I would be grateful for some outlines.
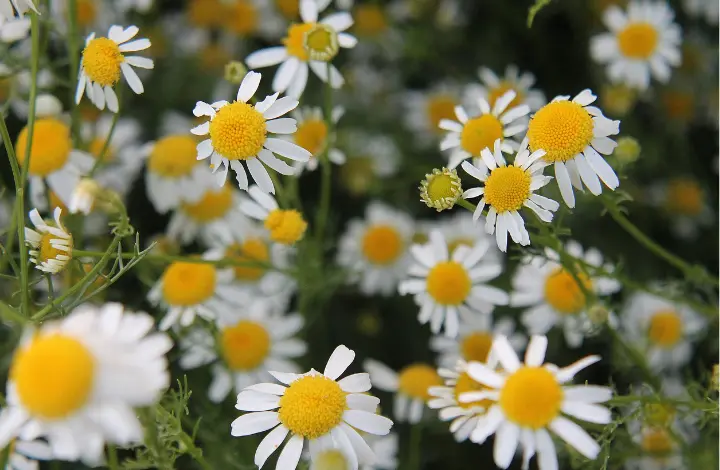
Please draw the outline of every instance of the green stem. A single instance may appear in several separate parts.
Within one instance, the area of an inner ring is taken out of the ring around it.
[[[19,215],[24,209],[23,199],[17,196],[22,195],[22,190],[20,181],[21,173],[10,136],[5,121],[4,113],[0,113],[0,133],[7,153],[13,176],[13,180],[16,188],[16,200],[13,209],[10,230],[8,234],[4,260],[7,259],[12,263],[13,249],[15,234],[21,234],[17,229],[17,224],[20,218]],[[23,244],[20,249],[21,261],[27,263],[27,253],[24,246],[24,229],[22,235]],[[1,267],[3,271],[6,263],[3,262]],[[24,216],[22,218],[24,223]]]
[[[108,468],[111,470],[117,470],[120,468],[119,465],[116,447],[112,444],[108,444],[107,449]]]
[[[120,108],[117,113],[114,113],[112,119],[110,128],[107,136],[105,140],[102,148],[99,154],[95,156],[96,159],[92,168],[88,175],[89,178],[91,178],[99,168],[103,164],[109,150],[111,142],[112,137],[114,133],[119,117],[120,113]],[[120,87],[117,93],[119,103],[121,98],[121,92],[122,88]]]
[[[329,213],[332,178],[331,177],[332,170],[329,158],[329,145],[326,146],[320,158],[321,170],[322,171],[321,180],[319,210],[317,213],[316,221],[315,234],[318,244],[322,246],[322,243]],[[327,62],[328,83],[326,83],[324,116],[327,129],[327,135],[329,136],[334,132],[332,118],[332,103],[333,99],[332,92],[332,88],[330,84],[330,79],[331,63]]]
[[[626,405],[630,405],[639,403],[652,404],[667,404],[681,408],[687,408],[706,411],[710,412],[718,410],[718,402],[691,400],[687,400],[651,395],[624,395],[622,396],[615,396],[605,403],[608,405],[615,405],[619,406]]]
[[[625,351],[635,365],[639,367],[647,383],[649,383],[655,390],[660,391],[662,385],[660,380],[651,370],[643,354],[634,347],[626,342],[614,328],[608,326],[607,330],[609,331],[613,341]]]
[[[408,451],[407,470],[420,470],[420,460],[422,433],[422,426],[420,422],[415,424],[411,425]]]
[[[75,148],[80,147],[80,128],[79,109],[75,99],[76,89],[78,82],[78,78],[80,59],[78,39],[77,16],[77,0],[68,0],[67,5],[68,44],[70,63],[69,71],[70,89],[71,117],[71,131]]]
[[[476,205],[462,198],[459,198],[456,202],[456,204],[474,213],[477,207]]]
[[[213,467],[207,462],[202,454],[202,450],[196,447],[194,442],[192,438],[186,432],[182,431],[180,435],[180,439],[183,444],[189,451],[195,461],[205,470],[213,470]]]
[[[0,469],[4,470],[5,469],[6,469],[10,454],[10,444],[8,444],[2,451],[0,454]]]

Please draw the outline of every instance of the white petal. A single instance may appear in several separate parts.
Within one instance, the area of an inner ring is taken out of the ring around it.
[[[568,207],[573,208],[575,205],[575,199],[570,176],[566,167],[563,162],[556,162],[554,166],[555,170],[555,176],[563,199]]]
[[[494,338],[492,346],[493,352],[497,354],[497,358],[507,373],[514,373],[521,365],[516,353],[505,336],[499,335]]]
[[[125,43],[119,46],[120,52],[132,52],[144,50],[150,47],[151,43],[149,39],[140,39]]]
[[[135,56],[128,56],[124,59],[130,66],[146,69],[154,69],[154,64],[153,60],[145,57]]]
[[[339,376],[343,374],[355,358],[355,352],[351,350],[343,345],[339,345],[332,353],[326,365],[323,375],[335,381]]]
[[[338,383],[344,392],[351,393],[360,393],[369,391],[372,386],[369,373],[358,373],[356,374],[350,375],[338,381]]]
[[[276,47],[273,47],[260,50],[252,53],[246,57],[245,61],[248,67],[252,69],[266,67],[276,65],[284,61],[287,57],[287,49],[283,46]]]
[[[272,412],[266,411],[264,412],[254,412],[248,413],[234,420],[231,425],[231,434],[236,437],[245,436],[262,432],[272,428],[280,423],[277,412]]]
[[[302,453],[304,441],[303,437],[299,435],[293,435],[288,441],[284,447],[278,459],[276,469],[279,470],[292,470],[296,468],[299,462]]]
[[[274,119],[285,114],[294,109],[298,106],[298,100],[289,96],[284,97],[279,99],[272,104],[262,115],[268,120]]]
[[[285,426],[281,425],[270,432],[265,437],[258,446],[254,458],[254,462],[260,469],[267,460],[277,449],[283,442],[289,431]]]
[[[520,427],[510,421],[506,421],[497,430],[493,452],[495,464],[499,467],[504,469],[508,468],[515,454],[518,444],[520,432]]]
[[[548,342],[547,337],[538,335],[533,335],[526,350],[525,359],[526,366],[538,367],[543,364]]]
[[[612,168],[603,157],[599,154],[591,147],[587,147],[584,152],[584,154],[590,167],[594,170],[601,180],[611,189],[616,189],[619,185],[619,179]]]
[[[346,410],[343,414],[343,420],[352,426],[360,430],[376,435],[387,435],[392,427],[393,422],[389,419],[383,416],[360,410]]]
[[[263,146],[269,150],[292,160],[303,162],[308,161],[312,155],[309,151],[292,142],[276,138],[268,138]]]
[[[259,86],[261,79],[261,74],[259,73],[250,71],[243,79],[237,93],[236,98],[237,101],[246,102],[251,99],[257,90]]]
[[[353,23],[353,18],[349,13],[345,12],[339,12],[328,15],[319,22],[330,26],[338,32],[344,31],[351,27]]]
[[[125,62],[121,63],[121,68],[127,82],[131,89],[137,94],[141,94],[145,91],[143,85],[137,74],[132,67],[127,64]]]
[[[600,446],[582,427],[570,420],[562,417],[558,417],[550,423],[549,428],[588,459],[594,460],[597,456],[600,450]]]
[[[268,193],[274,194],[275,191],[273,182],[264,166],[258,158],[252,158],[245,161],[251,175],[260,189]]]
[[[612,418],[611,413],[607,408],[598,405],[587,403],[569,401],[565,401],[563,404],[561,409],[564,413],[581,420],[593,423],[602,424],[608,424]]]

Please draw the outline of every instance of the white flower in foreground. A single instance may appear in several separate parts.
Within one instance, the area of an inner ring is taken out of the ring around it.
[[[17,15],[21,15],[27,11],[32,10],[39,14],[39,13],[32,0],[0,0],[0,18],[4,17],[9,18],[16,16],[17,11]]]
[[[440,150],[452,150],[448,165],[451,169],[456,167],[463,161],[472,157],[479,157],[484,150],[492,150],[496,142],[500,142],[500,148],[503,152],[510,153],[518,149],[518,142],[511,138],[527,130],[527,121],[525,117],[530,111],[529,105],[523,104],[508,109],[508,105],[516,99],[516,91],[509,90],[497,100],[492,108],[484,98],[478,98],[477,102],[480,112],[477,116],[470,118],[462,106],[456,106],[455,111],[458,121],[447,119],[440,120],[439,127],[449,132],[440,144]]]
[[[138,56],[127,56],[123,53],[141,51],[149,48],[151,44],[148,39],[138,39],[129,41],[138,34],[139,30],[136,26],[130,26],[124,29],[122,26],[114,25],[109,28],[108,37],[96,37],[94,32],[87,37],[82,55],[82,59],[75,100],[78,104],[85,92],[97,109],[104,109],[106,105],[109,110],[115,113],[119,112],[119,102],[114,89],[123,74],[128,84],[135,94],[140,94],[144,93],[144,87],[133,67],[148,69],[155,68],[152,59]]]
[[[420,308],[417,320],[422,324],[430,322],[431,331],[436,335],[444,327],[444,334],[451,339],[458,335],[460,317],[464,318],[479,314],[490,314],[496,305],[508,305],[508,293],[485,283],[499,276],[502,271],[502,265],[484,258],[490,246],[490,241],[480,242],[472,249],[465,246],[459,246],[450,257],[446,241],[440,232],[435,230],[429,234],[429,243],[422,245],[412,245],[411,250],[415,263],[408,268],[409,279],[401,282],[398,289],[401,295],[412,294]]]
[[[72,258],[73,238],[61,222],[62,208],[56,207],[54,211],[54,222],[48,223],[44,221],[36,208],[29,212],[29,217],[36,230],[25,227],[25,234],[26,244],[31,248],[29,251],[30,259],[40,271],[54,274],[63,270]]]
[[[467,102],[475,102],[480,98],[487,101],[491,107],[495,105],[495,102],[509,90],[515,91],[516,97],[508,106],[513,107],[526,103],[532,111],[536,111],[546,103],[544,93],[537,89],[532,88],[535,82],[535,76],[528,72],[522,72],[514,65],[507,65],[504,76],[499,76],[488,67],[479,67],[478,75],[482,84],[472,84],[468,86],[465,93]]]
[[[587,304],[586,296],[572,273],[563,267],[558,253],[546,247],[544,257],[540,256],[527,259],[520,266],[513,279],[513,291],[510,297],[510,305],[514,307],[527,307],[522,316],[522,322],[530,334],[546,334],[551,328],[558,326],[562,327],[567,345],[573,349],[582,345],[583,338],[594,329],[592,319],[588,317],[588,309],[592,306]],[[584,288],[598,296],[607,296],[620,290],[621,284],[613,278],[600,276],[589,276],[583,267],[576,266],[577,275]],[[570,256],[582,260],[591,266],[612,273],[613,269],[612,265],[604,264],[603,257],[598,250],[591,248],[584,252],[581,246],[576,241],[569,241],[564,248]],[[617,326],[617,319],[612,313],[608,318],[611,327]]]
[[[297,122],[297,131],[289,138],[295,143],[311,153],[312,157],[305,162],[297,160],[294,165],[300,175],[303,170],[314,171],[318,167],[320,157],[325,153],[329,161],[337,165],[345,164],[346,156],[336,145],[336,131],[330,132],[322,110],[318,107],[306,107],[293,110],[293,116]],[[338,106],[332,110],[330,120],[336,130],[339,119],[343,116],[345,111],[343,107]]]
[[[39,330],[27,330],[12,360],[7,388],[8,407],[0,414],[0,446],[5,447],[13,437],[35,438],[40,437],[47,439],[55,458],[63,460],[79,460],[97,466],[103,460],[105,442],[126,446],[142,442],[144,432],[133,408],[153,405],[168,385],[170,379],[165,354],[173,345],[165,334],[152,333],[153,319],[148,314],[124,312],[122,305],[113,303],[98,307],[86,305],[79,307],[67,317],[57,322],[46,322]]]
[[[649,365],[654,371],[678,370],[688,363],[693,353],[693,343],[698,340],[707,326],[707,320],[698,313],[683,304],[677,304],[648,293],[638,292],[629,299],[621,317],[624,334],[632,344],[636,345],[646,354]]]
[[[666,2],[638,1],[634,0],[629,2],[626,13],[616,5],[609,6],[603,13],[603,21],[610,31],[593,37],[590,42],[590,51],[593,59],[602,64],[607,64],[607,75],[613,83],[623,83],[631,87],[644,90],[649,87],[651,75],[660,82],[665,83],[671,78],[671,68],[680,65],[682,58],[680,48],[682,37],[681,28],[674,21],[674,13]]]
[[[364,373],[350,375],[338,381],[338,377],[343,374],[355,358],[355,352],[342,345],[337,347],[330,357],[322,374],[314,370],[301,375],[289,373],[269,371],[271,375],[284,385],[272,383],[262,383],[248,387],[238,395],[236,409],[249,412],[232,421],[231,435],[236,436],[246,436],[271,430],[258,446],[253,463],[262,468],[266,460],[284,443],[286,436],[291,435],[279,456],[276,468],[280,470],[295,470],[301,457],[304,441],[308,441],[312,461],[319,452],[331,449],[338,449],[350,459],[349,468],[356,469],[360,465],[372,465],[375,455],[357,430],[377,435],[388,435],[393,421],[375,413],[380,400],[365,393],[371,389],[370,375]]]
[[[288,96],[299,98],[305,89],[308,77],[308,67],[324,82],[328,82],[332,88],[340,88],[345,81],[335,66],[330,63],[341,48],[351,48],[356,45],[357,39],[344,31],[354,23],[350,14],[346,12],[337,12],[326,16],[318,21],[319,6],[316,0],[300,0],[300,15],[302,22],[290,25],[283,41],[284,46],[271,47],[257,51],[247,56],[246,63],[251,70],[281,64],[274,77],[272,87],[275,92],[287,92]]]
[[[40,470],[40,465],[38,461],[53,460],[53,454],[50,445],[41,439],[28,440],[16,439],[9,444],[10,449],[8,457],[7,465],[3,470]]]
[[[619,134],[620,121],[607,119],[599,108],[589,105],[597,99],[588,88],[572,99],[568,96],[557,96],[534,115],[529,123],[527,136],[528,146],[532,152],[544,150],[543,161],[554,165],[555,177],[562,196],[568,207],[575,207],[573,186],[582,191],[584,184],[594,196],[602,193],[601,180],[611,191],[619,187],[619,180],[613,169],[600,154],[610,155],[618,144],[607,136]]]
[[[242,162],[244,162],[253,179],[264,192],[274,193],[275,187],[265,165],[283,175],[293,175],[295,170],[282,160],[278,159],[274,153],[295,161],[307,161],[311,155],[307,150],[293,143],[274,137],[269,137],[267,133],[284,134],[293,134],[297,129],[295,118],[279,118],[297,107],[299,101],[288,96],[278,99],[279,92],[267,97],[253,106],[247,103],[254,95],[260,84],[261,74],[249,71],[239,87],[235,102],[220,101],[210,104],[198,101],[192,113],[198,117],[207,116],[210,120],[192,129],[192,134],[210,137],[197,145],[198,159],[210,158],[210,163],[213,173],[217,173],[217,181],[220,186],[224,185],[230,166],[235,172],[239,187],[244,190],[248,189],[248,178]]]
[[[559,204],[555,201],[533,192],[548,184],[552,177],[542,175],[547,163],[542,160],[545,153],[542,149],[529,153],[526,141],[523,142],[512,164],[507,164],[500,149],[499,141],[496,141],[493,152],[485,148],[481,153],[481,158],[475,160],[476,165],[464,161],[462,167],[468,174],[485,184],[480,188],[472,188],[465,191],[463,197],[467,199],[482,196],[473,215],[475,221],[480,217],[485,206],[489,206],[484,230],[489,234],[495,233],[497,246],[503,252],[507,252],[507,238],[509,233],[514,242],[525,246],[530,244],[529,234],[525,228],[525,223],[519,211],[524,207],[531,209],[543,222],[550,222]]]
[[[307,227],[307,223],[300,212],[292,209],[286,210],[280,209],[278,204],[275,198],[259,189],[255,184],[249,188],[248,193],[253,200],[243,200],[240,206],[240,210],[246,215],[251,218],[261,221],[265,229],[269,232],[271,240],[279,244],[291,245],[303,238]]]
[[[597,404],[608,401],[612,396],[611,388],[591,385],[564,385],[572,380],[577,373],[600,360],[600,356],[588,356],[564,368],[544,362],[548,339],[543,336],[533,336],[528,346],[524,364],[520,362],[517,355],[505,337],[499,336],[493,342],[494,353],[502,368],[499,372],[484,364],[476,362],[469,364],[467,371],[470,377],[489,389],[476,392],[468,392],[460,395],[460,401],[465,403],[486,399],[494,402],[471,435],[472,442],[481,443],[495,433],[494,460],[497,466],[504,469],[508,468],[519,445],[523,448],[523,467],[527,468],[532,457],[537,453],[539,470],[555,470],[559,468],[555,446],[548,430],[553,432],[588,459],[596,459],[601,447],[582,427],[562,414],[568,415],[576,419],[599,424],[608,424],[612,416],[608,409]]]
[[[429,392],[430,387],[442,385],[442,380],[435,368],[428,364],[420,363],[411,364],[395,372],[384,364],[368,358],[363,364],[363,368],[368,372],[375,387],[384,391],[394,393],[393,416],[399,422],[407,422],[415,424],[421,421],[423,414],[423,410],[432,397]]]

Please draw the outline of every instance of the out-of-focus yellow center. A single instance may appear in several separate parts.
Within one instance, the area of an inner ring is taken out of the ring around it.
[[[119,81],[121,73],[121,64],[126,60],[117,43],[107,38],[102,37],[91,40],[83,50],[82,63],[85,73],[90,80],[102,86],[113,86]]]
[[[457,249],[461,246],[465,246],[471,249],[475,244],[475,240],[468,237],[457,237],[459,238],[448,239],[448,250],[451,255]]]
[[[356,6],[353,12],[353,17],[354,21],[353,30],[358,36],[371,37],[379,36],[388,30],[389,26],[388,20],[384,11],[379,5],[366,3]]]
[[[237,0],[224,6],[222,21],[225,28],[230,32],[241,36],[253,34],[258,29],[259,13],[256,7],[251,1],[245,0]]]
[[[518,167],[510,165],[505,167],[499,167],[491,171],[485,183],[485,200],[490,205],[499,213],[503,213],[509,211],[518,211],[530,196],[530,191],[531,177],[527,172]]]
[[[218,26],[222,23],[224,10],[222,2],[219,0],[189,0],[187,7],[187,13],[189,21],[192,25],[201,28],[210,28]]]
[[[181,208],[185,213],[196,221],[203,223],[207,223],[225,216],[233,208],[233,193],[230,185],[226,185],[217,191],[208,190],[205,194],[197,203],[182,203]]]
[[[299,14],[299,2],[296,0],[275,0],[275,4],[279,11],[288,19],[292,20],[298,18]]]
[[[501,391],[499,403],[507,419],[512,422],[523,427],[534,429],[545,428],[553,419],[559,415],[564,393],[560,385],[552,373],[544,368],[523,366],[507,378]]]
[[[510,109],[523,103],[524,95],[514,84],[506,81],[502,81],[495,87],[490,89],[488,95],[488,102],[491,108],[494,107],[496,101],[506,93],[509,91],[515,91],[516,96],[510,103],[506,109]]]
[[[40,244],[38,261],[45,262],[51,259],[56,259],[58,255],[65,255],[72,258],[73,239],[71,238],[67,241],[69,246],[68,251],[58,249],[52,246],[51,240],[59,239],[58,237],[50,233],[44,233],[41,238]]]
[[[222,329],[221,338],[222,351],[223,357],[229,368],[241,371],[249,371],[258,368],[264,361],[270,351],[271,341],[269,333],[261,324],[247,320],[243,320],[232,326]]]
[[[218,42],[211,42],[204,47],[198,54],[198,58],[203,69],[218,71],[224,70],[225,65],[233,58],[227,48]]]
[[[475,407],[482,407],[486,409],[493,403],[490,399],[486,399],[470,402],[461,402],[459,398],[463,393],[474,392],[489,390],[486,386],[477,382],[473,379],[464,371],[457,379],[454,388],[455,399],[459,406],[465,409],[469,409]]]
[[[293,24],[288,28],[287,35],[282,41],[285,46],[289,55],[294,56],[303,61],[307,61],[309,58],[308,52],[305,47],[305,35],[316,26],[314,23],[302,23],[298,24]]]
[[[607,110],[609,114],[619,116],[624,116],[636,102],[637,98],[637,92],[636,90],[625,85],[605,85],[602,89],[599,97],[603,109]]]
[[[651,317],[648,328],[648,337],[652,343],[660,347],[669,348],[675,346],[682,337],[683,325],[681,316],[675,310],[662,310],[657,312]]]
[[[472,285],[470,277],[466,269],[459,263],[451,261],[437,263],[430,271],[427,277],[427,290],[430,295],[438,304],[445,305],[461,305],[469,295]]]
[[[449,95],[439,94],[428,98],[426,111],[429,122],[433,131],[440,133],[444,132],[439,126],[440,121],[444,119],[455,120],[455,114],[454,107],[458,104],[456,99]]]
[[[461,134],[461,148],[474,156],[479,156],[482,150],[487,148],[492,150],[495,141],[503,138],[503,127],[501,122],[494,116],[490,114],[486,114],[466,121]]]
[[[530,121],[527,134],[530,151],[545,150],[546,154],[543,158],[548,162],[567,161],[573,158],[584,150],[592,142],[594,125],[590,114],[581,106],[571,101],[565,100],[550,103],[541,108]]]
[[[270,236],[272,240],[278,243],[289,245],[293,244],[298,241],[304,236],[308,224],[303,218],[302,214],[296,210],[286,210],[276,209],[269,213],[264,222],[265,228],[270,232]]]
[[[255,158],[265,142],[267,133],[266,121],[262,114],[249,104],[241,102],[235,102],[220,108],[210,124],[210,136],[214,150],[229,160],[247,160],[251,158]]]
[[[309,151],[314,156],[319,155],[324,148],[328,133],[328,129],[326,124],[323,120],[317,119],[311,119],[305,121],[298,125],[297,131],[294,135],[295,143]]]
[[[352,195],[360,195],[366,193],[373,181],[375,176],[373,160],[369,157],[365,156],[355,156],[348,159],[346,163],[340,167],[340,177],[345,186]]]
[[[174,306],[187,306],[200,304],[208,299],[214,294],[215,290],[217,273],[214,265],[203,263],[181,262],[174,262],[167,267],[162,279],[162,287],[163,297],[168,304]]]
[[[412,398],[421,400],[427,402],[432,398],[428,391],[430,387],[442,385],[442,380],[435,369],[429,365],[417,363],[419,364],[413,364],[402,369],[399,373],[399,392],[404,394]]]
[[[310,468],[313,470],[350,470],[351,468],[345,456],[341,451],[334,449],[330,449],[318,453],[314,458]]]
[[[690,216],[697,216],[702,212],[704,204],[704,195],[702,190],[696,180],[684,178],[677,178],[668,183],[665,205],[668,211],[675,214]]]
[[[633,59],[646,60],[650,58],[655,51],[658,44],[659,36],[658,32],[654,26],[648,23],[631,23],[617,34],[618,46],[622,54],[627,57]]]
[[[546,278],[544,290],[546,302],[560,313],[570,315],[580,313],[586,305],[586,297],[572,274],[561,268],[559,268]],[[585,273],[579,272],[578,277],[581,281],[586,289],[592,289],[592,283]]]
[[[650,428],[642,431],[642,437],[641,446],[644,451],[653,454],[669,454],[674,448],[673,440],[667,429],[658,427],[656,428]]]
[[[362,238],[362,252],[365,258],[372,263],[378,265],[386,265],[395,262],[401,255],[404,249],[404,245],[401,234],[393,226],[377,224],[379,225],[369,226]]]
[[[94,22],[97,16],[97,7],[94,0],[77,0],[76,5],[76,17],[78,26],[82,28],[87,28],[91,26]]]
[[[29,174],[36,176],[45,177],[64,167],[72,149],[72,141],[70,137],[70,128],[62,121],[52,118],[42,118],[35,121],[32,139]],[[15,148],[16,156],[20,165],[23,167],[28,144],[28,127],[24,127],[18,136]]]
[[[685,122],[688,121],[694,117],[695,107],[695,99],[692,93],[682,90],[664,90],[661,94],[661,101],[665,109],[668,116],[673,119]]]
[[[268,263],[270,259],[270,251],[266,242],[258,238],[249,238],[240,244],[233,244],[228,247],[226,251],[226,257],[239,262],[248,264],[243,266],[233,266],[235,278],[244,281],[250,282],[259,280],[266,273],[266,267],[261,265]]]
[[[327,434],[342,421],[343,414],[347,408],[346,394],[336,382],[321,375],[316,376],[306,376],[292,382],[280,399],[279,418],[280,422],[288,428],[290,432],[308,439],[314,439]]]
[[[156,142],[149,157],[148,164],[148,168],[153,172],[164,177],[173,178],[190,175],[197,162],[196,140],[192,136],[186,135],[172,135],[161,139]]]
[[[493,338],[491,332],[480,331],[476,331],[465,336],[460,345],[460,349],[462,357],[465,361],[473,361],[485,363],[487,359],[493,342]]]
[[[106,138],[98,137],[93,139],[89,146],[88,151],[95,159],[99,158],[105,145]],[[103,162],[106,163],[111,162],[115,159],[116,153],[112,146],[108,146],[103,158]]]

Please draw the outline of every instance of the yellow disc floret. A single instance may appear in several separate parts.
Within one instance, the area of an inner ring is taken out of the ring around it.
[[[262,114],[249,104],[241,102],[235,102],[219,109],[217,113],[210,123],[210,135],[213,149],[229,160],[247,160],[255,157],[262,148],[267,136],[266,121]]]
[[[293,244],[301,239],[304,235],[307,228],[307,223],[303,218],[302,214],[296,210],[286,210],[276,209],[269,213],[264,222],[265,228],[270,231],[270,236],[272,240],[278,243],[289,245]]]
[[[430,271],[427,277],[427,290],[430,295],[438,304],[445,305],[461,305],[469,295],[472,285],[470,277],[466,269],[459,263],[452,261],[437,263]]]
[[[454,97],[447,95],[437,95],[430,97],[427,101],[426,110],[431,129],[436,132],[445,132],[439,128],[440,121],[444,119],[455,120],[455,107],[458,103]]]
[[[535,429],[546,427],[553,419],[559,415],[563,397],[563,391],[553,374],[545,368],[524,366],[520,368],[507,378],[500,394],[499,403],[507,419],[520,426]]]
[[[386,265],[395,262],[401,255],[404,249],[403,239],[397,229],[389,225],[378,224],[368,228],[363,236],[361,245],[362,253],[367,260],[376,265]]]
[[[564,100],[550,103],[539,110],[530,121],[527,135],[531,151],[544,150],[547,154],[543,157],[547,162],[567,161],[573,158],[584,150],[591,142],[594,136],[594,125],[591,115],[581,106],[571,101]]]
[[[485,192],[484,196],[487,203],[495,209],[497,213],[503,213],[509,211],[518,211],[523,205],[530,195],[531,176],[519,167],[511,166],[499,167],[492,170],[485,183]]]
[[[559,268],[552,273],[546,278],[544,288],[545,298],[548,304],[560,313],[569,315],[578,313],[582,311],[586,305],[586,298],[582,290],[573,275],[566,270]],[[577,273],[578,277],[582,282],[584,287],[588,290],[592,289],[592,284],[588,277],[582,273]]]
[[[667,348],[675,346],[681,338],[683,329],[682,319],[678,313],[672,310],[662,310],[655,313],[650,320],[648,328],[648,336],[651,342],[658,346]]]
[[[279,418],[280,422],[289,429],[291,433],[302,436],[307,439],[314,439],[327,434],[341,422],[343,414],[347,408],[346,394],[336,382],[321,375],[315,376],[306,376],[292,382],[280,399]]]
[[[383,10],[379,5],[366,3],[359,5],[354,9],[353,14],[354,21],[353,30],[359,36],[369,37],[378,36],[386,31],[389,26],[386,16]]]
[[[317,119],[311,119],[303,122],[299,123],[297,131],[294,135],[295,141],[296,144],[304,148],[314,156],[320,154],[325,145],[328,133],[328,129],[326,124],[323,120]]]
[[[201,28],[210,28],[218,26],[222,23],[224,11],[221,0],[189,0],[187,7],[187,15],[190,23],[194,26]]]
[[[461,181],[455,169],[451,170],[445,168],[441,169],[433,169],[432,173],[426,174],[419,188],[421,196],[421,200],[429,207],[435,208],[438,212],[444,210],[452,208],[462,193]]]
[[[674,214],[679,214],[689,216],[697,216],[702,212],[704,205],[704,194],[697,181],[686,178],[677,178],[668,183],[666,199],[665,205],[668,211]]]
[[[237,1],[224,5],[224,9],[222,17],[223,24],[226,30],[237,35],[248,35],[254,33],[258,27],[259,13],[253,2],[245,0],[237,0]]]
[[[46,262],[51,259],[57,259],[58,255],[64,255],[70,257],[72,256],[73,243],[72,238],[68,239],[61,239],[54,235],[48,232],[43,234],[41,238],[39,250],[38,261],[42,262]],[[68,250],[63,249],[59,249],[51,245],[53,240],[61,240],[69,246]]]
[[[483,399],[478,401],[468,402],[461,402],[459,398],[463,393],[474,392],[489,390],[486,386],[477,382],[473,379],[465,372],[462,372],[456,380],[454,388],[455,399],[459,406],[465,409],[469,409],[475,407],[482,407],[486,409],[492,404],[492,401],[488,399]]]
[[[288,19],[296,19],[299,15],[299,2],[296,0],[275,0],[275,4],[278,10]]]
[[[271,339],[269,333],[261,324],[247,320],[243,320],[232,326],[224,328],[221,333],[221,344],[223,357],[228,367],[234,370],[247,371],[253,370],[262,365],[270,351],[271,343]]]
[[[428,391],[430,387],[442,385],[442,379],[434,368],[426,364],[413,364],[402,369],[399,373],[399,391],[404,394],[412,398],[421,400],[427,402],[432,398]]]
[[[35,121],[32,139],[29,174],[36,176],[45,177],[64,167],[72,149],[72,143],[69,126],[59,120],[52,118],[42,118]],[[24,127],[17,139],[15,151],[19,164],[23,167],[28,144],[28,128]]]
[[[172,135],[161,139],[156,142],[149,157],[148,164],[149,170],[157,174],[167,178],[175,178],[190,175],[197,162],[196,140],[192,137],[188,135]]]
[[[297,58],[303,61],[309,61],[309,55],[305,45],[305,35],[316,25],[313,23],[302,23],[300,24],[292,24],[288,29],[287,35],[282,41],[286,48],[288,54]]]
[[[196,203],[182,203],[181,207],[184,212],[195,220],[202,223],[207,223],[223,217],[230,211],[233,206],[233,194],[231,186],[227,185],[217,191],[207,191],[203,197]]]
[[[259,280],[266,273],[266,268],[262,264],[268,263],[270,259],[270,252],[267,243],[261,239],[257,238],[249,238],[240,244],[233,244],[228,247],[226,251],[226,257],[238,262],[247,264],[236,266],[233,268],[236,279],[251,282]]]
[[[448,251],[451,255],[457,249],[461,246],[465,246],[469,248],[474,247],[475,243],[473,239],[466,237],[458,237],[456,238],[449,238],[447,241]]]
[[[494,116],[490,114],[486,114],[466,121],[461,134],[461,148],[474,156],[479,156],[482,150],[486,148],[492,149],[495,141],[503,138],[503,127],[501,122]]]
[[[83,51],[82,58],[82,64],[85,73],[90,80],[102,86],[113,86],[119,81],[121,73],[121,65],[125,59],[117,43],[107,38],[101,37],[92,40],[88,43]]]
[[[660,455],[667,454],[671,452],[675,446],[668,430],[661,427],[653,427],[642,431],[642,435],[641,446],[644,451],[651,454]]]
[[[509,91],[515,91],[516,96],[510,103],[506,109],[510,109],[521,104],[524,99],[524,94],[519,91],[517,87],[510,83],[506,81],[501,81],[498,85],[491,89],[489,91],[487,100],[491,108],[494,107],[496,101],[506,93]]]
[[[325,61],[329,61],[337,55],[339,48],[337,33],[334,29],[327,25],[323,24],[315,24],[312,29],[306,32],[304,36],[304,46],[311,60]]]
[[[648,23],[631,23],[622,30],[617,35],[618,46],[622,54],[626,57],[633,59],[647,60],[652,56],[655,51],[658,44],[659,35],[655,27]]]
[[[162,279],[162,291],[164,300],[170,305],[177,306],[183,306],[198,305],[210,298],[215,293],[216,279],[217,274],[214,265],[209,264],[186,262],[174,262],[166,268],[165,272]]]
[[[492,345],[493,339],[491,332],[476,331],[464,337],[460,345],[460,349],[462,357],[465,361],[473,361],[485,363],[486,362]]]
[[[29,344],[20,350],[13,359],[10,370],[10,377],[14,381],[18,397],[23,406],[32,414],[47,420],[62,419],[77,411],[88,403],[92,393],[95,375],[95,360],[91,352],[77,339],[60,334],[52,334],[34,337]]]

